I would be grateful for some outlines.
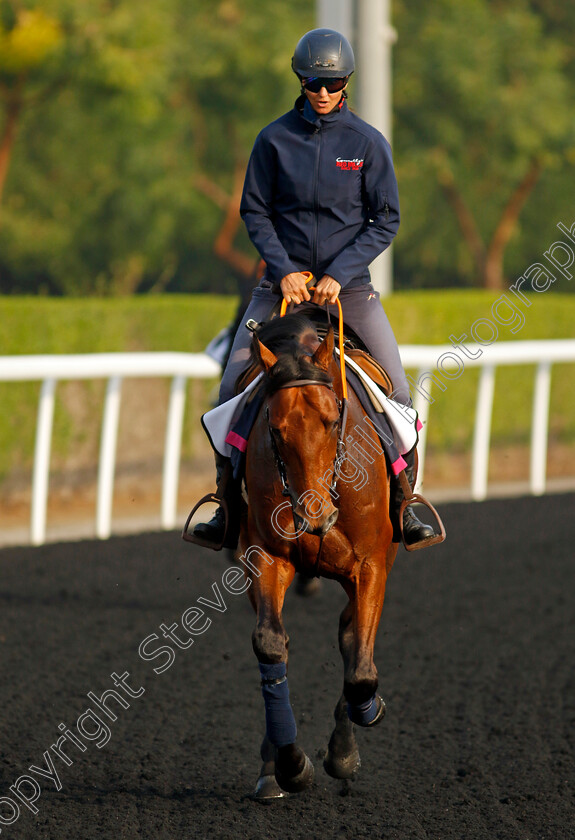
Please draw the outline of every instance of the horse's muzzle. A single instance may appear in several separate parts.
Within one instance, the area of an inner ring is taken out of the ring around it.
[[[299,533],[308,533],[315,536],[324,537],[334,525],[338,517],[338,511],[335,507],[333,512],[323,518],[319,523],[317,519],[308,520],[294,511],[294,523],[296,528]]]

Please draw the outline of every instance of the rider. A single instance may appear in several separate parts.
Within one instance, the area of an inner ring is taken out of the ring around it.
[[[244,324],[250,319],[260,322],[268,318],[281,293],[288,303],[310,302],[304,271],[311,271],[317,281],[312,303],[334,305],[339,295],[345,320],[388,373],[393,384],[393,398],[405,406],[411,403],[408,383],[400,359],[396,339],[370,279],[368,265],[390,245],[399,227],[398,191],[389,143],[378,131],[349,110],[346,102],[348,81],[355,68],[353,51],[347,39],[332,29],[315,29],[305,34],[297,44],[291,65],[301,84],[301,93],[293,109],[263,129],[255,142],[247,170],[240,211],[250,237],[265,262],[267,271],[253,292],[251,303],[237,332],[221,382],[219,404],[234,396],[235,380],[248,365],[251,334]],[[409,544],[432,536],[434,528],[419,521],[409,506],[404,512],[404,536]],[[197,525],[193,534],[213,543],[221,542],[226,520],[220,507],[210,522]],[[227,469],[226,459],[216,455],[219,489]],[[407,477],[413,487],[414,456],[403,456],[408,462]],[[398,488],[397,505],[404,498]],[[227,481],[228,494],[234,483]]]

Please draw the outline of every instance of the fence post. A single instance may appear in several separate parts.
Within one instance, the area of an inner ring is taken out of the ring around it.
[[[487,495],[489,459],[489,450],[492,412],[495,380],[495,366],[487,363],[481,370],[477,399],[476,414],[473,448],[471,488],[472,498],[476,501],[484,500]]]
[[[162,506],[161,524],[164,529],[169,530],[173,529],[176,523],[179,470],[187,378],[181,374],[174,377],[172,382],[166,428],[165,450],[163,471]]]
[[[531,445],[530,472],[530,488],[533,495],[540,495],[545,492],[548,430],[551,381],[551,362],[541,362],[536,369],[533,407]]]
[[[419,440],[417,448],[418,462],[418,473],[416,483],[414,488],[414,492],[422,492],[424,474],[427,437],[427,429],[430,401],[427,399],[417,389],[414,401],[414,407],[418,414],[422,427],[419,433]],[[418,381],[426,371],[422,369],[418,373]],[[431,381],[429,387],[431,394]]]
[[[99,538],[106,539],[110,536],[114,478],[121,392],[122,378],[118,376],[112,376],[109,381],[106,393],[102,431],[99,466],[96,523],[96,533]]]
[[[39,401],[34,459],[31,507],[31,543],[36,546],[44,543],[46,534],[46,515],[49,475],[50,456],[54,409],[54,400],[56,380],[51,378],[43,381]]]

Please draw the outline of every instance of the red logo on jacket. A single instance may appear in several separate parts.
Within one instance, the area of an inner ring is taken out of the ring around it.
[[[357,159],[349,160],[345,159],[337,158],[336,162],[336,166],[342,170],[359,170],[363,167],[364,159]]]

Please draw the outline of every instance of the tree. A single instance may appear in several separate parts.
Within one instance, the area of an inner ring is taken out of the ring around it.
[[[5,194],[3,224],[0,233],[0,289],[32,292],[41,289],[54,293],[106,292],[113,286],[125,294],[137,288],[149,266],[157,279],[172,257],[165,254],[161,223],[154,224],[165,208],[165,196],[150,193],[158,178],[159,147],[164,139],[160,115],[167,92],[165,71],[169,30],[164,5],[141,4],[135,0],[26,0],[3,0],[3,34],[10,33],[20,50],[17,63],[2,51],[5,85],[12,98],[18,93],[20,130],[17,144],[14,130],[10,131],[11,171]],[[36,28],[59,35],[42,41],[26,21],[40,22]],[[11,126],[5,116],[3,123],[4,131]],[[5,9],[13,11],[11,24]],[[37,42],[47,45],[42,53]]]
[[[58,67],[61,83],[46,88],[48,94],[22,113],[19,140],[14,149],[0,237],[0,291],[69,293],[129,293],[136,290],[235,290],[235,277],[253,271],[256,255],[243,230],[237,209],[243,174],[253,140],[262,126],[291,106],[299,90],[289,64],[293,48],[302,31],[313,24],[313,9],[306,0],[295,0],[290,4],[272,0],[263,7],[254,0],[161,0],[160,4],[135,0],[26,0],[26,9],[41,7],[58,23],[62,38]],[[37,81],[48,77],[45,63]],[[223,273],[222,260],[230,267]]]
[[[220,228],[212,239],[214,254],[241,277],[252,278],[254,271],[255,251],[247,243],[238,213],[245,169],[253,142],[259,130],[271,120],[290,108],[299,92],[297,82],[290,68],[294,46],[305,30],[313,26],[313,8],[304,0],[295,0],[287,5],[277,0],[263,5],[255,0],[221,0],[215,4],[209,0],[200,0],[190,12],[189,3],[182,0],[174,20],[176,27],[173,40],[173,101],[181,111],[180,117],[191,140],[190,152],[195,163],[190,186],[220,210]],[[239,231],[241,236],[239,247],[233,243]]]
[[[404,253],[415,243],[428,266],[448,266],[486,288],[501,289],[504,279],[504,253],[517,227],[519,215],[545,169],[562,164],[573,137],[573,103],[566,70],[566,53],[559,41],[543,32],[542,20],[521,1],[492,3],[487,0],[439,0],[434,4],[396,2],[396,22],[400,35],[396,51],[396,118],[395,140],[413,225],[403,243]],[[442,211],[447,205],[459,227],[459,244]],[[423,190],[413,181],[426,182]]]
[[[0,107],[2,114],[0,133],[0,221],[2,199],[19,123],[23,110],[49,95],[58,81],[57,65],[64,38],[60,22],[40,9],[30,9],[2,0],[0,7]]]

